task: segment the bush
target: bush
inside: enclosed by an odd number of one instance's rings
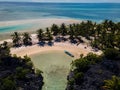
[[[80,73],[76,73],[74,77],[75,77],[76,81],[78,79],[82,79],[84,75],[84,73],[82,72],[78,72]]]
[[[30,61],[26,63],[27,66],[31,68],[33,67],[33,63],[34,62]]]
[[[71,78],[68,82],[69,85],[73,85],[75,81],[74,78]]]
[[[116,59],[120,59],[120,52],[117,50],[112,48],[108,48],[110,49],[106,49],[104,52],[104,56],[108,59],[112,59],[110,60]]]
[[[36,74],[37,76],[41,76],[41,73],[43,73],[41,70],[37,69],[36,70]]]
[[[16,86],[15,81],[13,81],[8,77],[4,79],[2,79],[2,85],[0,86],[0,90],[16,90]]]
[[[77,84],[79,84],[83,81],[84,73],[83,72],[80,72],[76,73],[74,77]]]
[[[106,90],[120,90],[120,77],[114,76],[113,76],[111,80],[107,80],[103,81],[105,82],[105,85],[102,87]]]
[[[95,54],[91,53],[90,53],[85,57],[89,62],[90,60],[91,64],[94,64],[99,62],[103,59],[101,57]]]
[[[89,67],[90,63],[87,59],[83,58],[81,58],[76,60],[72,63],[72,67],[75,67],[76,70],[81,72],[85,72]]]
[[[31,71],[28,69],[24,69],[21,67],[17,67],[16,70],[16,78],[19,79],[24,79],[26,75],[27,74]]]
[[[25,62],[27,62],[31,61],[31,58],[26,55],[24,57]]]

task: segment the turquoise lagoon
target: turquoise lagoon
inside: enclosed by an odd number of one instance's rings
[[[35,67],[36,68],[37,68],[43,71],[43,75],[45,84],[44,85],[42,90],[65,90],[67,81],[67,76],[69,72],[70,68],[70,64],[71,64],[73,58],[72,58],[64,53],[64,51],[47,51],[49,52],[44,52],[36,54],[31,56],[33,63]]]
[[[21,24],[17,25],[13,25],[5,26],[0,26],[0,33],[4,34],[2,33],[8,33],[16,31],[20,31],[18,32],[22,31],[27,30],[34,27],[36,25],[32,24]]]

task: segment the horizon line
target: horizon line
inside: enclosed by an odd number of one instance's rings
[[[39,2],[27,1],[0,1],[0,3],[3,2],[13,3],[11,2],[15,3],[13,2],[18,3],[104,3],[102,4],[107,3],[120,3],[120,2]]]

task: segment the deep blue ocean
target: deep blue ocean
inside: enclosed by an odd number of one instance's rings
[[[0,21],[18,20],[25,19],[29,19],[46,18],[71,18],[75,19],[86,20],[101,21],[105,19],[114,20],[112,21],[119,22],[120,20],[120,3],[28,3],[8,2],[0,2]]]

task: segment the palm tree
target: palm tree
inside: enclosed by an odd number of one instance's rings
[[[63,35],[64,37],[67,33],[67,29],[65,24],[63,24],[65,23],[61,24],[60,29],[62,37]]]
[[[44,36],[43,30],[41,29],[37,31],[37,37],[39,41],[39,42],[43,40]]]
[[[70,23],[69,28],[69,33],[70,37],[68,38],[73,39],[74,37],[74,30],[72,25]]]
[[[55,24],[53,24],[51,28],[52,33],[53,31],[53,35],[55,35],[55,36],[59,34],[60,30],[59,32],[59,27]]]
[[[90,35],[91,37],[94,31],[94,24],[92,23],[93,22],[88,20],[85,25],[86,36],[85,34],[86,39],[90,40]]]
[[[30,33],[24,33],[23,36],[23,43],[25,46],[32,45],[32,40],[30,35],[28,34]]]
[[[13,46],[17,47],[21,45],[21,38],[19,33],[17,32],[13,32],[15,33],[11,35],[12,37],[13,42]]]
[[[104,28],[104,29],[108,30],[109,26],[109,20],[104,20],[102,23],[102,24]]]
[[[10,49],[8,45],[8,42],[4,41],[3,44],[0,44],[0,56],[0,60],[3,60],[1,58],[8,57],[10,54]]]
[[[102,28],[100,24],[96,25],[96,35],[98,38],[101,33]]]
[[[50,28],[46,28],[46,36],[48,39],[50,43],[53,39],[53,37],[50,30],[48,29]]]

